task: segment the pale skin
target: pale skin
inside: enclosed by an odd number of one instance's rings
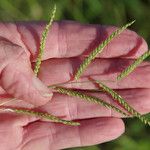
[[[7,106],[30,108],[38,107],[36,108],[40,111],[45,111],[61,118],[72,120],[77,120],[82,124],[78,127],[76,127],[53,123],[39,118],[19,115],[1,111],[0,114],[0,144],[1,150],[30,150],[34,149],[39,150],[55,150],[73,147],[93,145],[113,140],[119,137],[124,131],[124,124],[121,118],[121,115],[104,107],[83,101],[74,97],[70,97],[53,92],[52,90],[47,88],[48,85],[56,84],[66,82],[72,82],[74,74],[79,65],[85,56],[87,56],[92,49],[109,35],[115,28],[110,26],[90,25],[86,25],[74,22],[64,21],[59,23],[55,22],[52,27],[48,36],[44,55],[43,56],[42,65],[37,79],[33,72],[33,67],[37,56],[39,45],[41,35],[45,25],[44,23],[35,22],[29,23],[0,23],[0,74],[0,103],[4,102],[14,97],[23,101],[15,101],[5,104]],[[127,30],[118,37],[105,48],[103,53],[95,60],[92,63],[84,73],[79,81],[87,81],[91,77],[94,79],[105,80],[109,80],[106,82],[108,86],[116,90],[125,98],[128,103],[138,111],[143,114],[150,112],[150,85],[148,81],[150,80],[150,63],[146,62],[142,63],[135,71],[126,78],[118,82],[111,82],[110,80],[115,80],[118,74],[132,62],[132,60],[138,57],[148,49],[146,42],[138,35],[134,31]],[[67,84],[63,86],[74,88],[87,90],[88,89],[94,89],[98,88],[93,84],[88,82],[81,84]],[[118,106],[109,96],[101,93],[91,93],[94,95],[109,102]]]

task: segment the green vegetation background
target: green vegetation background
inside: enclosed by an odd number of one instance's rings
[[[145,38],[150,46],[150,0],[52,0],[0,0],[0,21],[13,21],[22,20],[26,21],[35,20],[47,20],[49,17],[50,7],[51,9],[54,1],[57,5],[57,13],[56,20],[66,19],[75,20],[85,23],[93,23],[100,24],[115,25],[120,26],[136,18],[136,22],[131,28],[139,34]],[[125,119],[126,129],[126,133],[119,138],[113,141],[105,143],[100,145],[82,148],[73,148],[70,150],[135,150],[133,149],[140,150],[150,150],[150,128],[142,124],[139,120],[135,119]]]

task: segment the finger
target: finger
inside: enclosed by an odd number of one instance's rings
[[[24,100],[33,104],[37,106],[45,104],[46,102],[50,100],[52,95],[48,97],[44,97],[45,94],[50,93],[50,90],[37,78],[35,76],[31,68],[31,66],[28,58],[24,50],[19,46],[7,41],[1,41],[0,46],[0,59],[1,63],[0,70],[0,80],[2,88],[8,93],[12,95],[13,97]]]
[[[43,62],[39,75],[39,77],[46,85],[50,85],[62,83],[67,82],[78,82],[80,83],[64,84],[63,86],[71,88],[86,89],[92,89],[99,88],[89,80],[89,77],[93,79],[99,80],[102,81],[111,88],[116,89],[123,89],[128,88],[126,89],[133,88],[150,88],[150,85],[148,81],[150,80],[150,75],[149,77],[150,71],[150,63],[148,62],[144,62],[137,68],[127,77],[120,81],[116,81],[117,77],[120,73],[122,71],[134,61],[130,59],[118,59],[120,58],[114,59],[98,59],[94,60],[88,68],[84,71],[82,76],[81,77],[78,81],[71,81],[79,65],[82,61],[82,59],[80,58],[68,58],[64,59],[50,59]],[[89,81],[91,82],[86,82]]]
[[[101,105],[95,104],[91,102],[88,102],[82,99],[74,97],[70,97],[66,95],[63,95],[58,93],[54,93],[52,100],[45,105],[41,107],[40,107],[35,111],[40,111],[49,113],[61,118],[69,120],[83,119],[99,117],[125,117],[113,110],[107,108]],[[150,112],[150,89],[131,89],[129,90],[117,90],[117,93],[121,95],[130,106],[142,114],[145,114]],[[4,106],[9,107],[26,108],[30,109],[34,108],[29,103],[21,101],[16,100],[7,102],[9,99],[5,99],[1,100],[0,99],[1,103],[5,103]],[[120,106],[117,102],[108,95],[102,92],[98,93],[94,92],[95,93],[87,93],[87,94],[98,97],[106,102],[115,106],[119,109],[126,112],[124,108]]]
[[[45,150],[54,149],[52,150],[61,149],[72,147],[85,146],[93,145],[106,142],[117,138],[124,132],[124,125],[122,120],[121,119],[113,118],[99,118],[97,119],[93,119],[89,120],[81,121],[81,125],[77,127],[62,125],[61,124],[47,123],[39,122],[33,123],[25,127],[26,132],[24,136],[23,143],[21,147],[22,150],[36,149],[37,150],[43,149]]]
[[[62,22],[57,22],[53,23],[53,25],[49,33],[46,46],[45,51],[43,58],[43,60],[50,58],[56,58],[73,57],[82,55],[83,56],[87,56],[93,48],[97,47],[99,43],[100,43],[108,37],[116,28],[116,27],[96,25],[81,24],[76,22],[68,21],[60,21]],[[128,30],[126,30],[120,35],[111,42],[104,50],[104,52],[100,55],[98,57],[106,58],[119,57],[127,57],[134,58],[138,57],[142,54],[148,49],[147,46],[146,42],[144,41],[142,37],[138,36],[135,32]],[[32,55],[33,61],[37,56],[41,36],[43,30],[45,26],[45,23],[40,23],[34,22],[36,23],[30,22],[32,23],[17,23],[17,27],[18,31],[21,35],[23,41],[26,46],[31,53]]]
[[[0,111],[0,123],[1,121],[0,126],[0,149],[3,150],[8,150],[12,149],[16,150],[19,145],[21,144],[23,135],[24,133],[22,126],[24,126],[28,124],[30,121],[30,124],[33,120],[34,122],[33,118],[32,118],[28,116],[22,116],[8,113]]]
[[[100,117],[124,117],[122,114],[118,113],[115,111],[107,108],[101,105],[96,104],[91,102],[88,102],[82,99],[74,97],[69,97],[69,96],[56,93],[55,93],[52,99],[52,101],[41,107],[38,109],[41,111],[47,112],[64,119],[71,120],[82,119]],[[150,89],[133,89],[131,90],[117,90],[117,93],[119,93],[131,107],[142,114],[145,114],[150,112]],[[125,112],[126,112],[124,108],[120,105],[113,99],[108,95],[104,93],[100,92],[101,93],[89,93],[85,92],[90,95],[95,96],[105,101],[110,104],[114,105],[115,106],[119,109]]]

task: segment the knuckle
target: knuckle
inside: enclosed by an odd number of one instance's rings
[[[14,43],[13,43],[7,39],[2,37],[0,37],[0,65],[1,63],[0,67],[0,71],[1,70],[7,66],[8,64],[13,63],[19,60],[23,60],[28,59],[28,58],[23,48],[20,46]]]
[[[22,47],[16,44],[15,44],[8,40],[4,38],[0,38],[0,51],[2,55],[1,54],[1,59],[2,57],[5,58],[7,57],[7,59],[10,58],[15,58],[19,56],[17,55],[23,54],[24,51]]]

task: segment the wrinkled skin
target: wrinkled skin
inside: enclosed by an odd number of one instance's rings
[[[46,47],[40,72],[38,78],[34,77],[33,68],[38,52],[41,34],[45,25],[44,23],[35,22],[25,23],[0,23],[0,103],[4,102],[13,97],[23,100],[24,101],[15,101],[5,104],[7,106],[30,108],[37,107],[38,110],[48,112],[64,119],[77,120],[82,124],[78,127],[68,126],[56,123],[52,123],[35,117],[14,114],[2,111],[0,113],[0,149],[3,150],[54,150],[72,147],[92,145],[109,141],[118,138],[124,131],[124,124],[120,114],[97,105],[83,101],[73,97],[70,97],[56,93],[46,87],[48,85],[72,81],[75,71],[84,58],[95,47],[116,29],[115,27],[95,25],[85,25],[74,22],[66,21],[58,22],[54,23],[49,33],[47,40]],[[93,79],[108,80],[106,84],[112,88],[117,90],[126,100],[130,105],[143,114],[150,112],[150,85],[148,81],[150,80],[150,63],[146,62],[142,63],[137,69],[126,78],[118,82],[111,82],[110,80],[115,80],[117,75],[125,68],[136,58],[142,54],[148,49],[145,41],[133,31],[127,30],[111,42],[97,58],[92,63],[84,73],[79,81],[87,81],[91,76]],[[96,89],[97,87],[93,84],[88,82],[81,84],[65,84],[66,87],[81,89]],[[120,108],[111,98],[111,97],[104,94],[96,92],[92,94],[113,104]],[[45,95],[50,92],[49,96]]]

